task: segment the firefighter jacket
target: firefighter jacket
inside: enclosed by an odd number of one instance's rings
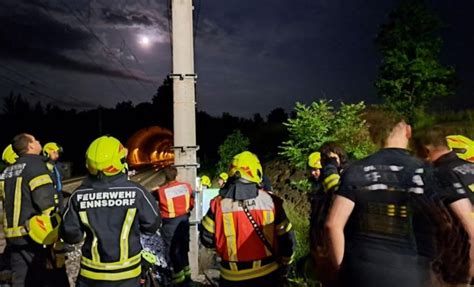
[[[20,157],[15,164],[7,167],[0,176],[0,187],[4,200],[4,210],[5,214],[4,223],[5,233],[8,244],[17,245],[24,245],[33,242],[27,237],[28,233],[26,228],[28,220],[32,217],[44,213],[48,213],[55,208],[54,198],[55,192],[52,179],[44,161],[42,156],[26,154]]]
[[[63,216],[63,223],[60,230],[60,234],[66,243],[74,244],[83,240],[85,232],[85,240],[82,250],[80,276],[93,280],[116,281],[138,277],[141,273],[141,252],[140,233],[153,234],[159,228],[160,220],[156,205],[151,194],[140,185],[128,180],[126,174],[120,173],[118,175],[107,177],[102,175],[100,178],[89,176],[72,195]]]
[[[447,204],[450,204],[462,198],[469,198],[472,204],[474,204],[474,163],[466,161],[458,157],[453,151],[440,157],[433,163],[435,170],[435,176],[437,181],[445,192],[442,196],[442,200]]]
[[[340,182],[340,172],[336,158],[329,158],[323,165],[320,176],[317,181],[313,183],[312,191],[309,195],[309,200],[311,205],[310,222],[310,248],[315,256],[318,249],[323,253],[327,253],[324,226],[329,210],[333,200],[334,192],[338,189]]]
[[[232,281],[241,281],[261,277],[271,273],[278,269],[280,264],[286,265],[292,262],[294,246],[294,237],[291,224],[286,216],[283,206],[283,199],[258,189],[256,197],[244,200],[236,200],[232,198],[226,198],[220,195],[211,200],[209,210],[203,219],[200,228],[200,235],[202,244],[209,248],[215,247],[219,255],[222,259],[220,273],[224,279]],[[266,247],[264,241],[260,238],[243,209],[244,204],[248,209],[272,250]]]
[[[171,181],[157,190],[158,195],[159,207],[160,213],[162,218],[173,218],[181,216],[187,214],[194,206],[194,201],[193,192],[191,186],[187,183],[175,181]]]

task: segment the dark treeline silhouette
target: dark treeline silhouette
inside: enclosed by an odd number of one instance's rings
[[[143,128],[156,125],[173,130],[173,109],[172,82],[167,79],[157,90],[151,101],[133,105],[131,101],[121,102],[113,108],[99,107],[95,109],[82,111],[61,108],[53,104],[44,105],[40,102],[26,101],[25,97],[20,94],[11,93],[3,99],[3,110],[0,116],[0,120],[2,124],[2,135],[0,139],[0,151],[9,144],[14,135],[23,132],[27,132],[36,136],[43,144],[52,140],[65,148],[61,160],[73,162],[73,174],[78,175],[85,173],[84,162],[85,150],[92,140],[101,135],[108,134],[115,136],[124,143],[137,131]],[[218,117],[212,116],[202,111],[197,111],[196,115],[197,135],[197,143],[200,147],[198,154],[201,166],[211,169],[218,161],[218,148],[229,134],[238,129],[250,139],[251,144],[250,149],[259,155],[263,161],[277,156],[278,147],[286,137],[287,133],[283,123],[289,117],[282,108],[276,108],[268,115],[266,120],[259,114],[255,114],[252,119],[239,118],[226,113]]]

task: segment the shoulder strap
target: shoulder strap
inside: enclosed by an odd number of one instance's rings
[[[242,206],[245,213],[252,226],[256,232],[260,239],[264,244],[271,254],[271,256],[274,256],[274,252],[273,248],[266,238],[262,231],[259,227],[255,220],[251,214],[248,208],[245,203],[245,201],[242,201]]]

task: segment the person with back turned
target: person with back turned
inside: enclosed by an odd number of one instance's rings
[[[429,240],[423,241],[422,237],[427,236],[419,223],[426,219],[417,205],[417,197],[429,196],[433,189],[426,188],[426,173],[423,162],[409,155],[407,148],[411,134],[411,126],[405,122],[401,116],[387,110],[382,110],[372,113],[373,118],[370,122],[369,131],[375,143],[382,147],[379,151],[349,166],[343,174],[325,225],[329,240],[329,254],[332,262],[339,271],[338,276],[341,286],[385,286],[398,286],[411,287],[432,286],[430,280],[430,253],[424,254],[423,249],[433,244]]]
[[[250,287],[257,286],[282,286],[286,278],[289,264],[293,261],[294,243],[294,235],[291,224],[283,208],[283,200],[276,196],[263,190],[260,185],[262,181],[263,174],[262,167],[255,154],[245,151],[234,156],[229,172],[229,178],[227,183],[211,201],[209,210],[202,220],[200,227],[200,239],[203,245],[208,248],[215,248],[221,258],[220,279],[219,286],[227,287],[242,286]]]
[[[190,280],[191,274],[188,257],[190,236],[189,229],[190,229],[189,220],[190,213],[194,206],[194,201],[193,192],[190,184],[176,180],[178,170],[174,167],[166,167],[164,170],[166,180],[166,184],[155,190],[158,199],[160,212],[163,222],[160,231],[166,246],[169,252],[169,258],[173,268],[172,283],[177,286],[185,285]]]
[[[140,242],[140,234],[154,234],[160,226],[160,218],[152,195],[140,185],[129,180],[124,172],[127,150],[116,138],[109,136],[102,136],[92,142],[86,152],[86,166],[89,174],[79,188],[75,190],[71,196],[64,213],[60,231],[61,236],[66,243],[75,244],[85,240],[82,249],[81,264],[76,286],[104,286],[125,287],[140,286],[140,278],[142,271],[142,246]]]
[[[446,255],[444,265],[450,265],[445,268],[448,272],[442,275],[443,279],[454,284],[468,283],[474,275],[474,222],[473,218],[474,190],[474,163],[467,160],[463,153],[457,155],[455,150],[451,150],[448,145],[447,139],[449,139],[446,129],[439,126],[427,127],[416,137],[418,150],[419,155],[434,165],[434,177],[439,188],[442,192],[439,195],[440,199],[454,216],[453,225],[459,224],[467,235],[469,246],[469,254],[461,254],[461,256],[449,256],[447,253],[455,254],[456,250],[449,252],[441,253]],[[439,245],[444,246],[453,244],[455,237],[449,236],[444,236],[441,241],[450,241]],[[466,262],[470,265],[465,268],[464,272],[459,272],[452,267],[457,266],[461,267],[461,262]],[[462,242],[456,244],[459,251]]]

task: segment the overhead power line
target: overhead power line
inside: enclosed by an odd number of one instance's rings
[[[27,85],[25,85],[5,75],[0,75],[0,79],[6,80],[10,83],[14,84],[16,86],[12,86],[12,88],[19,87],[27,90],[31,92],[35,95],[55,101],[53,102],[55,103],[59,103],[66,106],[75,107],[94,107],[95,105],[91,103],[86,101],[80,100],[69,95],[63,95],[65,96],[73,101],[77,103],[76,105],[66,101],[63,99],[56,97],[50,95],[40,91]]]
[[[62,4],[74,17],[90,34],[93,38],[97,40],[114,59],[129,73],[133,80],[134,80],[148,93],[147,89],[142,82],[142,80],[138,79],[120,59],[115,56],[114,55],[110,50],[110,49],[94,31],[92,28],[83,21],[80,18],[76,13],[64,0],[59,0]]]
[[[107,79],[111,85],[115,87],[121,96],[124,101],[128,101],[130,99],[129,98],[125,93],[115,82],[109,75],[105,74],[104,75]],[[100,66],[92,56],[81,46],[80,45],[80,49],[84,56],[86,57],[93,63],[97,66]],[[45,10],[51,18],[57,20],[48,10]]]

